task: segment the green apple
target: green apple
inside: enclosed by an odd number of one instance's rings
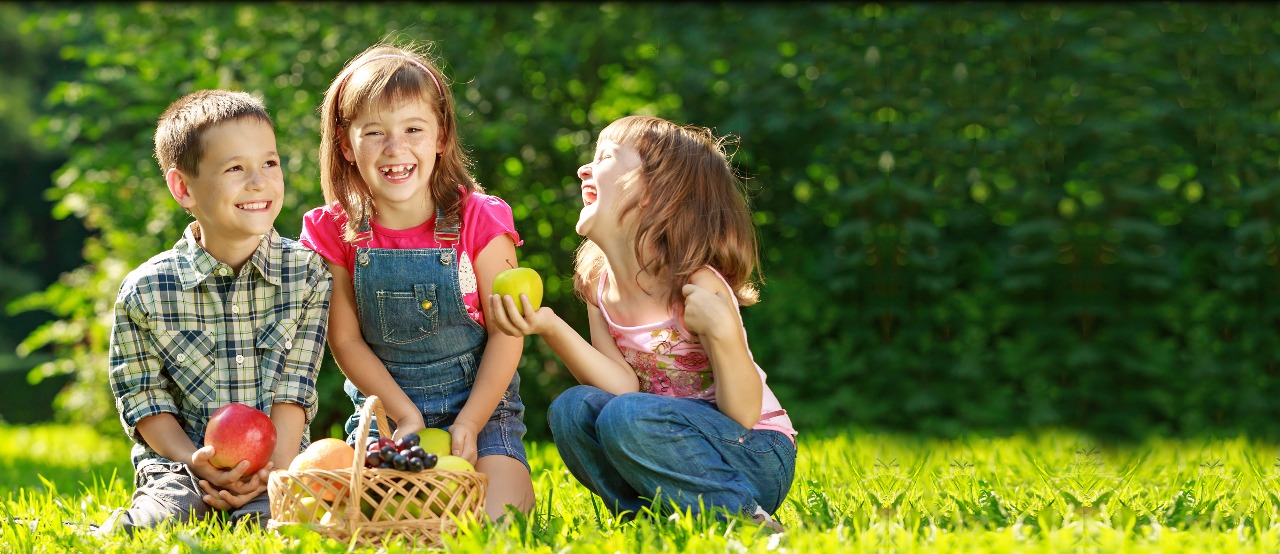
[[[374,521],[377,513],[378,506],[382,503],[382,495],[371,490],[367,490],[359,499],[361,512],[365,517],[367,521]]]
[[[300,506],[297,512],[299,521],[303,523],[310,523],[316,521],[323,521],[328,514],[324,506],[320,504],[316,498],[312,496],[305,496],[299,499]]]
[[[494,280],[492,292],[499,295],[512,297],[521,315],[525,315],[523,305],[520,299],[522,293],[527,296],[532,307],[535,311],[540,307],[543,295],[543,285],[541,277],[535,270],[525,267],[517,267],[499,272]]]
[[[345,516],[343,509],[339,507],[335,507],[334,511],[324,513],[320,518],[319,523],[324,526],[336,525],[340,525]]]
[[[461,471],[475,471],[475,467],[462,457],[450,455],[439,456],[435,469],[438,470]],[[450,493],[456,492],[458,486],[457,482],[450,481],[446,485]]]
[[[422,515],[422,503],[416,499],[410,503],[402,494],[396,494],[385,503],[385,513],[390,514],[400,514],[402,518],[420,519]],[[400,512],[400,507],[403,503],[403,512]]]
[[[451,436],[449,432],[443,429],[437,428],[426,428],[418,432],[420,439],[419,446],[429,453],[439,456],[443,456],[451,454]]]
[[[464,458],[458,456],[448,455],[438,456],[438,461],[434,469],[442,470],[461,471],[475,471],[475,468]]]

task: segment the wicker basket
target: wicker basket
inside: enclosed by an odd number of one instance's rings
[[[442,535],[456,532],[458,521],[483,520],[487,478],[483,473],[469,471],[431,470],[411,472],[388,469],[364,468],[365,445],[368,440],[372,422],[376,416],[378,429],[389,429],[381,402],[377,396],[369,396],[362,406],[354,459],[350,469],[327,470],[275,471],[270,474],[268,489],[271,517],[267,528],[278,529],[286,526],[303,525],[319,533],[356,546],[377,546],[388,540],[401,537],[416,545],[440,547]]]

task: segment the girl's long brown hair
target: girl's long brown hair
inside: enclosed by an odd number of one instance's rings
[[[628,116],[613,122],[601,132],[599,140],[608,140],[637,150],[641,161],[634,173],[635,182],[620,213],[620,218],[634,217],[636,224],[636,250],[642,270],[668,284],[665,292],[673,302],[683,298],[681,290],[695,272],[708,265],[721,272],[744,307],[758,302],[758,290],[754,282],[759,279],[757,239],[743,185],[734,173],[724,147],[725,137],[718,138],[707,128],[676,124],[658,117]],[[595,304],[595,291],[589,288],[600,279],[605,267],[603,252],[591,240],[584,240],[578,249],[575,266],[575,291],[586,302]]]
[[[459,222],[463,192],[459,191],[484,192],[470,172],[473,163],[459,141],[450,83],[429,54],[426,46],[410,44],[401,46],[383,42],[369,48],[349,62],[335,78],[326,92],[321,109],[322,125],[320,151],[321,184],[326,204],[338,203],[347,214],[346,240],[350,242],[356,239],[362,221],[373,216],[376,210],[370,189],[361,177],[357,167],[346,160],[341,151],[342,136],[356,116],[366,110],[408,101],[422,101],[435,108],[444,142],[430,180],[429,188],[432,201],[442,210],[445,219],[436,226]],[[427,68],[433,75],[424,74],[423,67]]]

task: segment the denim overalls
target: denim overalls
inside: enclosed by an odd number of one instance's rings
[[[460,240],[459,225],[435,229],[435,240],[443,248],[401,249],[368,248],[357,245],[353,277],[358,318],[364,339],[392,376],[421,412],[427,427],[446,428],[451,425],[469,397],[487,340],[487,331],[468,315],[459,284],[459,265],[453,244]],[[527,429],[522,421],[524,409],[519,393],[520,376],[516,373],[489,421],[477,435],[478,456],[507,455],[529,465],[521,439]],[[343,388],[353,400],[357,411],[345,423],[348,441],[354,441],[365,396],[348,379]],[[371,236],[371,227],[366,219],[360,231],[361,236]],[[437,226],[445,219],[437,209]],[[369,432],[377,437],[376,427]]]

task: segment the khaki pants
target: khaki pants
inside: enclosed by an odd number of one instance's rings
[[[173,462],[149,461],[138,468],[135,478],[136,488],[130,508],[115,511],[97,531],[102,535],[110,534],[122,529],[131,534],[134,528],[151,528],[170,521],[181,523],[202,519],[217,511],[205,503],[202,498],[205,494],[199,485],[199,480],[190,470],[186,464]],[[239,508],[226,513],[229,522],[262,524],[264,519],[269,518],[269,497],[264,493]]]

